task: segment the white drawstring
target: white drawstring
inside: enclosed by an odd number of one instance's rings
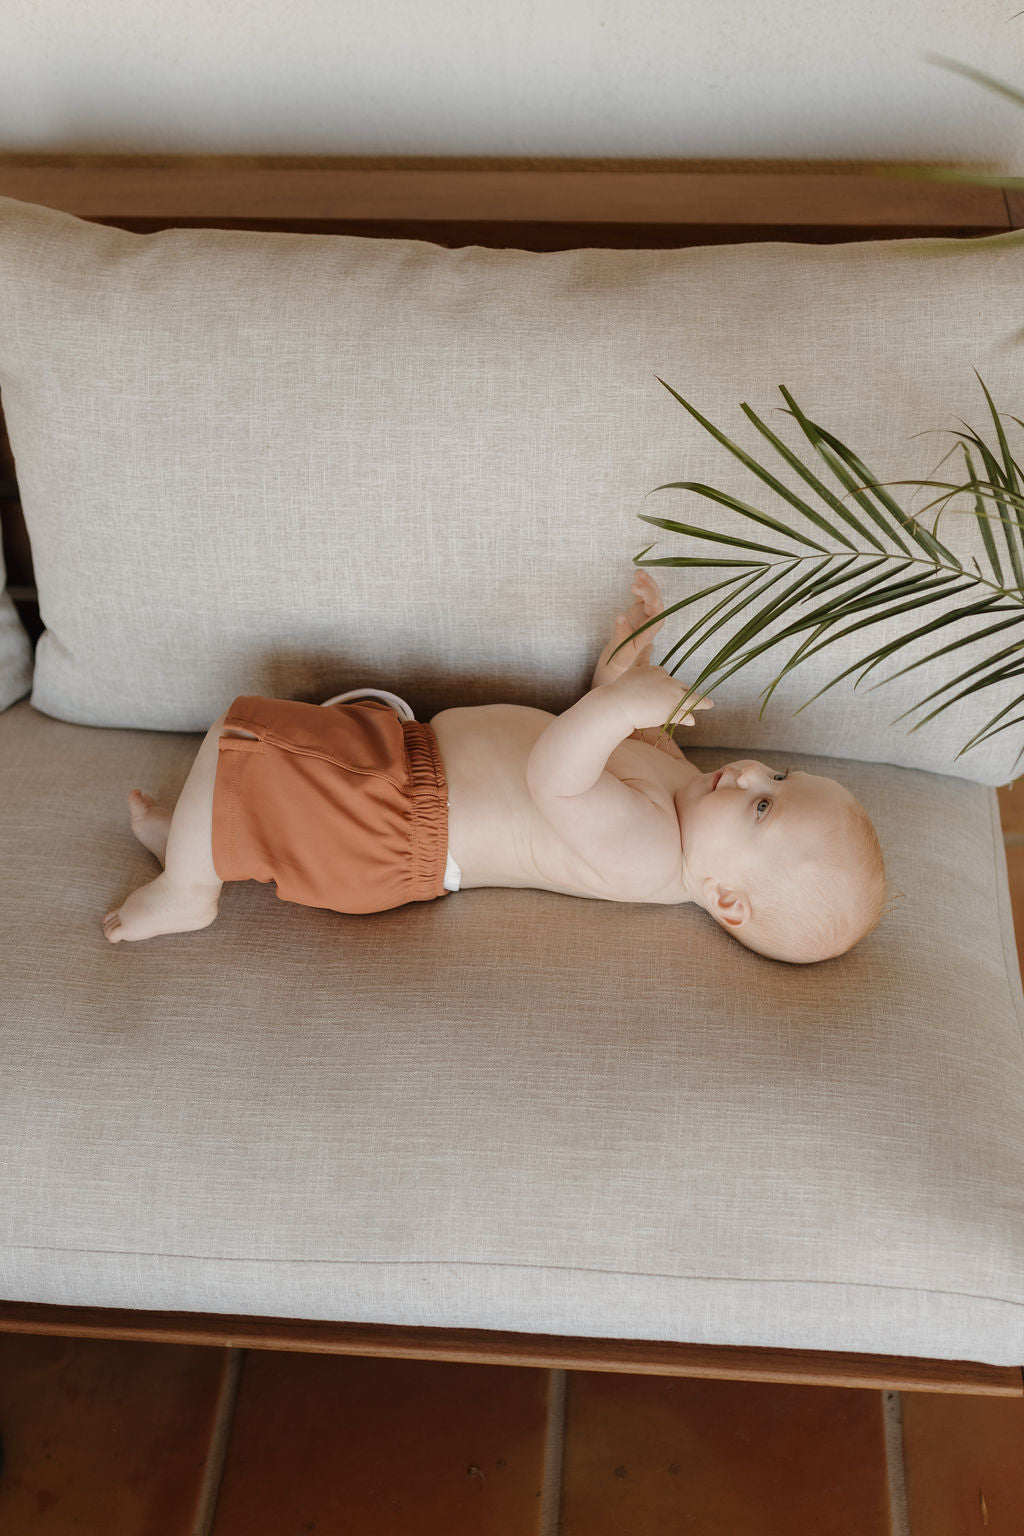
[[[337,695],[322,702],[321,708],[344,702],[370,698],[380,699],[390,705],[403,720],[414,720],[415,716],[409,704],[394,693],[382,689],[366,688],[357,688]]]

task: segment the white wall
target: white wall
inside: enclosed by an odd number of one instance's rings
[[[0,0],[0,152],[44,150],[436,155],[544,155],[710,158],[938,158],[1024,171],[1024,110],[924,60],[928,52],[949,57],[1024,88],[1024,16],[1013,17],[1023,0],[163,0]]]

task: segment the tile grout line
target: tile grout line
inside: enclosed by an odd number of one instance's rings
[[[911,1536],[906,1495],[902,1426],[902,1402],[900,1393],[895,1391],[883,1391],[883,1411],[886,1465],[890,1512],[890,1536]]]
[[[564,1451],[566,1395],[566,1370],[550,1369],[549,1374],[549,1387],[546,1430],[543,1460],[543,1482],[537,1536],[558,1536],[561,1518],[561,1503]]]
[[[228,1347],[199,1496],[191,1536],[211,1536],[238,1396],[245,1350]]]

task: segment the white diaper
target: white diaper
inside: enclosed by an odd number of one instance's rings
[[[365,698],[379,699],[391,706],[402,720],[414,720],[415,716],[410,705],[398,696],[386,690],[370,688],[358,688],[333,696],[322,703],[322,707]],[[443,887],[446,891],[453,892],[459,891],[461,884],[461,871],[448,850],[443,883]]]
[[[450,892],[459,891],[461,883],[461,871],[448,850],[446,861],[446,866],[444,875],[443,888]]]

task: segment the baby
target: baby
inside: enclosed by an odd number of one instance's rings
[[[876,833],[862,805],[837,781],[801,771],[776,772],[759,761],[742,760],[705,775],[692,765],[661,726],[678,710],[685,686],[649,659],[660,621],[635,639],[632,632],[664,610],[660,590],[650,574],[638,570],[632,585],[633,608],[618,617],[586,694],[562,715],[509,703],[444,709],[427,724],[377,698],[327,707],[251,696],[238,698],[207,732],[172,814],[135,789],[128,798],[133,832],[164,866],[163,872],[103,917],[104,934],[112,943],[198,929],[214,922],[224,880],[274,880],[280,898],[349,913],[376,911],[477,886],[527,887],[610,901],[701,905],[726,932],[764,956],[797,963],[840,956],[878,924],[885,898],[885,871]]]

